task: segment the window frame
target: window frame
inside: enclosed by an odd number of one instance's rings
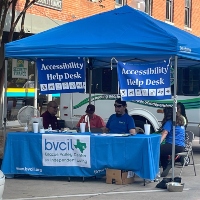
[[[115,0],[115,3],[119,5],[123,5],[124,0]]]
[[[185,14],[184,23],[185,27],[191,28],[191,12],[192,0],[185,0]]]
[[[151,16],[152,16],[152,8],[153,0],[145,0],[145,12]]]
[[[166,21],[173,22],[174,14],[174,0],[166,0]]]

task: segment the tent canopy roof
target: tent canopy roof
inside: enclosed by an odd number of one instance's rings
[[[167,59],[171,57],[178,56],[181,60],[182,65],[198,65],[200,58],[200,38],[193,35],[187,32],[153,18],[147,14],[124,5],[123,7],[89,17],[65,24],[26,38],[6,44],[5,51],[5,58],[12,58],[34,60],[38,58],[45,59],[58,59],[74,57],[90,57],[95,61],[94,65],[98,67],[105,66],[110,66],[110,61],[112,57],[122,61],[151,61],[161,59]]]

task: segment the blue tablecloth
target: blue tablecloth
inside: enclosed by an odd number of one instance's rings
[[[47,176],[80,176],[84,177],[95,176],[105,174],[105,169],[108,168],[126,170],[132,171],[142,178],[154,180],[159,168],[160,144],[160,135],[155,134],[147,135],[139,134],[134,136],[124,137],[105,136],[93,135],[89,135],[90,143],[90,167],[70,166],[44,166],[43,161],[42,146],[43,138],[42,134],[15,132],[9,132],[7,135],[3,161],[1,170],[2,170],[4,174],[25,174]],[[64,137],[69,137],[66,133]],[[57,136],[61,135],[59,132]]]

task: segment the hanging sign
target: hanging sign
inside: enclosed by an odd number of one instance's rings
[[[156,61],[158,62],[146,63],[126,63],[118,62],[117,67],[118,78],[119,80],[120,92],[122,100],[128,101],[135,100],[156,100],[169,99],[171,98],[170,75],[170,66],[168,61]]]
[[[12,59],[12,78],[15,78],[28,79],[28,61],[24,60],[22,60]]]
[[[81,59],[76,58],[78,59],[62,60],[41,60],[39,59],[37,60],[38,76],[41,94],[46,94],[65,93],[76,93],[74,92],[84,93],[85,91],[85,66],[84,61],[85,60]]]

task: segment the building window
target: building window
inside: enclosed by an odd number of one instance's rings
[[[185,0],[185,26],[191,28],[191,0]]]
[[[145,12],[150,15],[152,15],[152,0],[145,0]]]
[[[118,4],[122,5],[123,4],[123,0],[115,0],[116,4]]]
[[[173,0],[166,0],[166,20],[170,22],[173,22]]]

